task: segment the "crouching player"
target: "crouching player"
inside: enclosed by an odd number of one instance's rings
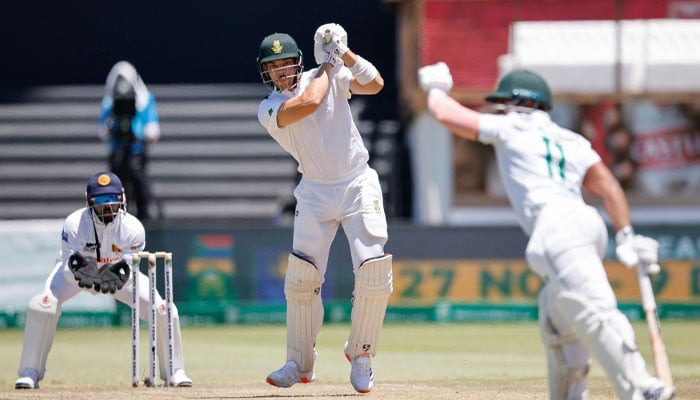
[[[29,300],[24,331],[24,340],[19,369],[19,378],[15,383],[15,389],[26,389],[39,388],[39,381],[44,378],[48,354],[51,348],[61,311],[62,304],[83,290],[93,293],[108,293],[124,304],[131,305],[131,275],[128,260],[145,248],[145,229],[138,219],[126,212],[124,189],[119,178],[111,172],[99,172],[89,179],[86,194],[87,206],[71,213],[65,220],[62,233],[62,245],[55,266],[46,281],[43,291]],[[185,374],[178,311],[173,306],[174,321],[173,326],[174,348],[172,386],[192,386],[192,380]],[[166,308],[163,299],[157,294],[157,325],[158,345],[157,352],[160,362],[160,375],[163,380],[166,376],[167,332]],[[148,278],[139,272],[140,285],[139,304],[141,315],[147,315],[149,310]]]

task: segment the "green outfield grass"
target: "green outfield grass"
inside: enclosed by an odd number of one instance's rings
[[[40,390],[16,391],[13,387],[21,351],[22,330],[0,330],[0,399],[69,399],[146,398],[205,399],[330,398],[360,395],[353,391],[348,381],[349,363],[343,358],[343,345],[350,326],[342,324],[324,325],[317,344],[319,355],[316,366],[317,382],[285,389],[268,386],[264,380],[269,372],[281,366],[285,360],[285,329],[280,325],[184,327],[183,332],[187,371],[196,386],[187,389],[159,388],[130,388],[130,332],[129,328],[109,329],[59,329],[48,361],[46,377]],[[519,323],[418,324],[388,323],[382,334],[379,353],[374,360],[375,388],[368,396],[384,399],[547,399],[545,359],[536,323]],[[662,321],[662,327],[680,399],[700,399],[700,321]],[[617,398],[595,359],[591,375],[591,399],[612,399]],[[639,342],[647,361],[651,360],[648,334],[644,323],[634,323]],[[145,349],[146,329],[142,333],[141,371],[146,375],[147,355]]]

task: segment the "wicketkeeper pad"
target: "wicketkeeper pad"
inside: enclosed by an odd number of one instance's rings
[[[287,359],[296,362],[301,372],[308,372],[312,370],[314,361],[313,353],[315,340],[323,322],[324,311],[322,302],[321,289],[323,278],[313,264],[293,254],[289,254],[284,290],[287,303]]]
[[[346,350],[346,356],[352,359],[362,355],[369,355],[374,356],[384,320],[389,298],[393,290],[392,277],[392,255],[387,255],[364,262],[355,273],[355,286],[353,296],[353,304],[351,316],[351,330]]]
[[[55,335],[57,325],[61,312],[61,308],[55,297],[50,294],[47,293],[34,296],[29,302],[28,306],[25,326],[24,331],[24,341],[18,374],[20,374],[27,369],[35,369],[38,373],[38,380],[42,379],[44,376],[47,358],[49,352]]]
[[[162,380],[166,380],[168,364],[166,364],[168,348],[168,328],[167,311],[165,302],[158,303],[156,316],[157,320],[156,326],[157,330],[157,353],[159,361],[159,373]],[[179,369],[184,369],[184,358],[180,325],[179,314],[177,307],[173,304],[173,322],[172,326],[173,332],[173,357],[172,361],[173,367],[173,373]]]

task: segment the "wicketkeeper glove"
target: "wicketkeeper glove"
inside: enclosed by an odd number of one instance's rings
[[[93,288],[96,284],[99,285],[99,272],[95,258],[90,256],[84,257],[79,253],[74,253],[69,257],[68,266],[75,278],[81,288]]]
[[[630,225],[619,230],[615,235],[616,247],[616,254],[619,261],[629,268],[640,267],[647,275],[656,274],[661,271],[658,260],[659,243],[655,239],[636,234]]]
[[[128,280],[130,275],[130,269],[126,261],[122,260],[115,263],[105,263],[99,270],[100,289],[102,293],[109,293],[113,294],[124,286]]]
[[[443,62],[438,62],[438,63],[422,67],[418,71],[418,78],[420,87],[427,93],[432,89],[437,89],[446,93],[450,92],[453,86],[453,79],[448,66]]]

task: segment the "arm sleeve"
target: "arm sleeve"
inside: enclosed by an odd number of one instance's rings
[[[130,232],[129,239],[129,246],[123,249],[122,258],[126,260],[130,265],[133,255],[145,250],[146,246],[146,241],[145,230],[142,223],[135,217],[131,216],[125,221]]]
[[[479,117],[479,124],[478,141],[487,144],[494,144],[501,140],[501,131],[503,133],[506,122],[505,116],[499,115],[482,113]]]
[[[277,114],[279,109],[286,99],[284,99],[280,96],[275,96],[274,93],[264,99],[261,103],[258,110],[258,119],[262,126],[272,135],[281,131],[277,124]]]
[[[600,156],[592,147],[592,143],[582,136],[578,136],[577,139],[580,145],[585,151],[580,152],[582,153],[583,163],[585,167],[585,170],[587,170],[595,164],[603,160]]]
[[[79,228],[80,222],[79,214],[73,213],[65,219],[61,235],[61,241],[62,245],[58,262],[65,266],[66,265],[71,254],[76,253],[82,253],[82,246],[80,238],[80,232]]]

